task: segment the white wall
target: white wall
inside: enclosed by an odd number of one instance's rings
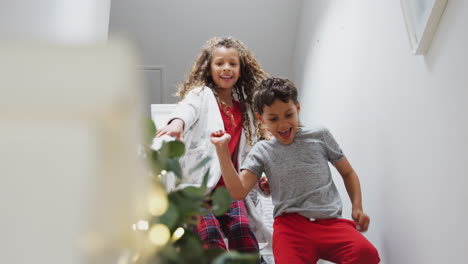
[[[466,114],[468,110],[468,75],[466,71],[468,39],[466,32],[468,2],[455,0],[449,1],[427,56],[415,56],[411,52],[399,1],[341,1],[321,0],[303,2],[293,69],[295,82],[300,88],[302,107],[301,118],[307,122],[326,124],[336,137],[361,178],[364,198],[364,210],[373,218],[370,230],[366,235],[379,249],[383,263],[411,264],[450,263],[466,263],[466,253],[468,249],[467,208],[468,196],[466,191],[468,184],[465,165],[468,161],[468,118]],[[351,216],[349,206],[345,208],[345,217]]]
[[[44,0],[40,1],[32,0],[21,0],[9,1],[5,0],[0,2],[0,39],[21,39],[59,42],[66,43],[78,43],[107,40],[109,22],[110,0]]]
[[[176,98],[170,95],[176,92],[177,85],[183,81],[199,52],[202,45],[210,38],[214,36],[233,36],[243,41],[254,53],[264,68],[272,75],[290,76],[297,19],[301,0],[258,0],[254,1],[246,0],[229,1],[209,0],[186,1],[182,0],[112,0],[110,26],[110,34],[124,34],[131,37],[135,41],[141,52],[142,61],[146,65],[164,65],[166,74],[166,85],[169,90],[163,103],[170,103],[175,102]],[[153,98],[150,103],[158,103],[158,98]]]

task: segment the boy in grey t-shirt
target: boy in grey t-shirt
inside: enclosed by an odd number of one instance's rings
[[[256,116],[275,138],[257,143],[252,149],[241,168],[239,175],[233,167],[228,149],[230,135],[220,131],[213,132],[210,139],[216,148],[225,184],[234,199],[243,199],[255,185],[263,173],[267,176],[274,206],[274,217],[273,252],[276,264],[287,263],[316,263],[319,258],[338,263],[374,264],[380,261],[377,250],[356,228],[356,223],[362,232],[367,231],[370,219],[363,211],[359,178],[329,131],[325,128],[308,129],[299,126],[298,115],[301,107],[297,99],[297,89],[290,80],[278,78],[268,78],[262,82],[254,95],[254,104]],[[352,221],[341,218],[342,204],[339,194],[331,176],[328,162],[332,163],[341,175],[352,203]]]

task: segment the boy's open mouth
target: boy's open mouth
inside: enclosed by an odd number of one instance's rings
[[[282,138],[287,139],[291,136],[292,131],[292,127],[287,130],[285,131],[278,131],[279,134]]]

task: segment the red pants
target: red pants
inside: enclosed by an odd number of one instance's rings
[[[312,221],[307,218],[295,213],[290,213],[276,217],[274,222],[273,249],[276,264],[304,264],[315,263],[320,259],[342,264],[376,264],[380,262],[377,250],[357,229],[354,221],[343,219],[334,219],[318,220]]]

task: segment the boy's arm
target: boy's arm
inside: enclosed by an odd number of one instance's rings
[[[359,231],[363,232],[367,230],[369,225],[370,219],[363,211],[361,190],[360,183],[358,176],[345,156],[341,159],[333,164],[343,178],[346,189],[350,199],[352,203],[352,217],[357,223],[359,227]]]
[[[238,175],[232,163],[229,151],[228,144],[231,138],[231,136],[223,131],[217,131],[212,133],[210,138],[216,149],[224,182],[233,199],[237,200],[241,200],[245,198],[249,192],[250,192],[257,182],[257,176],[249,170],[244,170]]]

